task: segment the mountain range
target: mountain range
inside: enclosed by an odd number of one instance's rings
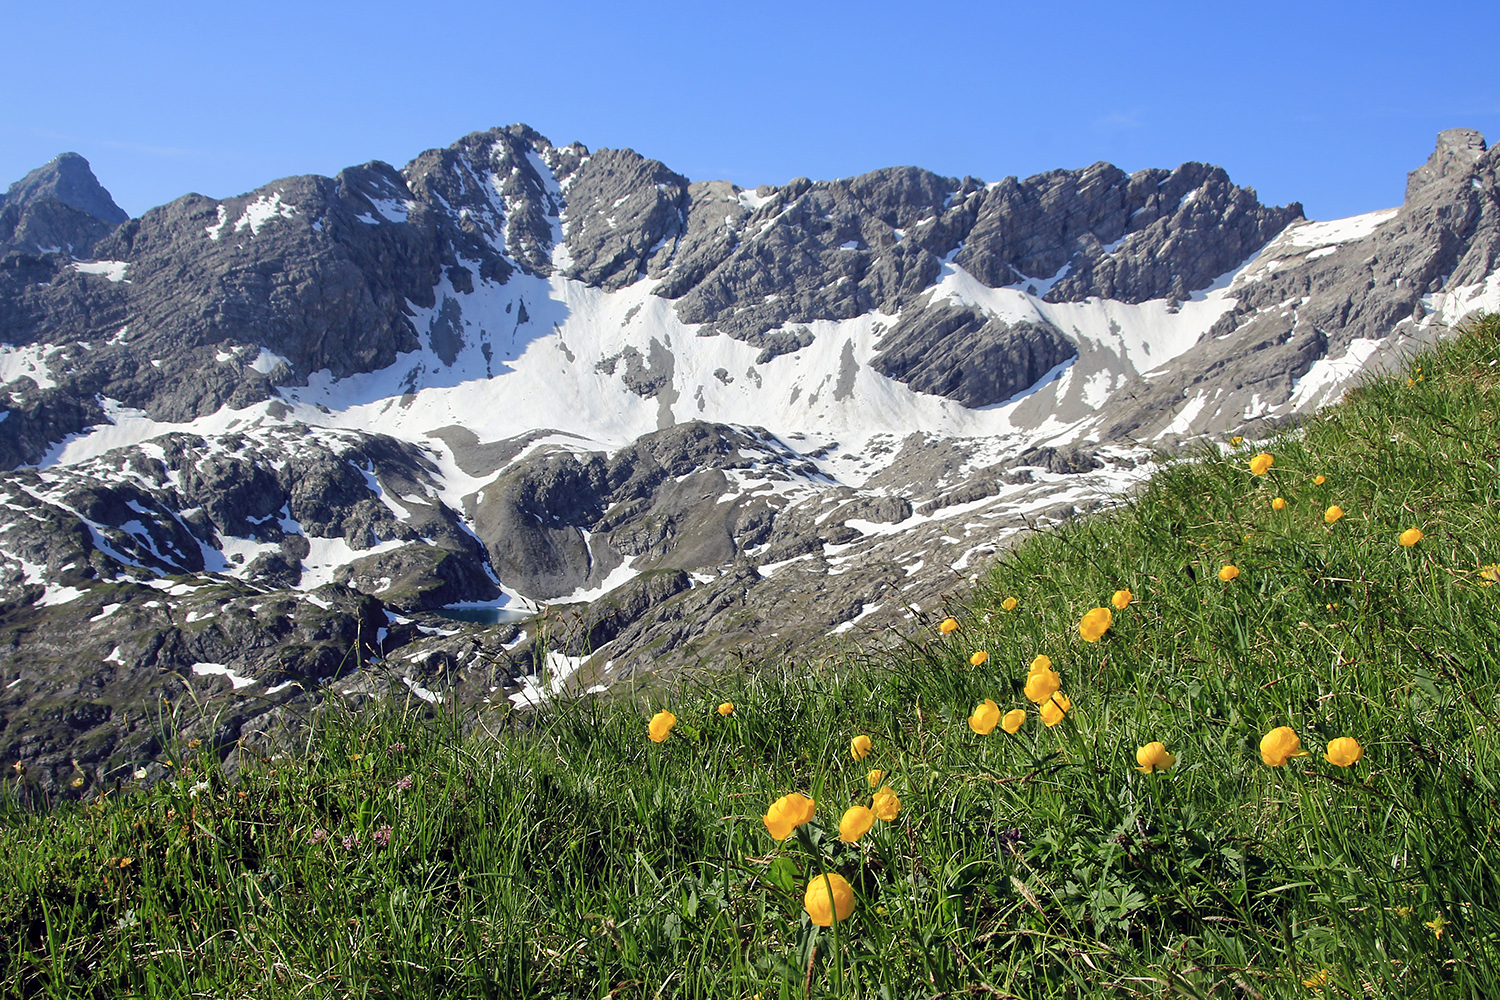
[[[1356,378],[1500,300],[1500,160],[1472,129],[1444,131],[1396,208],[1329,223],[1305,220],[1300,205],[1266,206],[1217,167],[1197,163],[1128,173],[1108,164],[989,182],[906,167],[746,190],[724,181],[693,181],[633,151],[560,146],[519,124],[469,135],[398,168],[375,161],[328,176],[288,177],[224,201],[192,194],[128,219],[77,154],[64,154],[9,187],[0,206],[0,752],[58,794],[78,794],[151,763],[176,730],[232,756],[248,738],[292,724],[325,698],[409,697],[483,716],[566,695],[617,692],[784,657],[811,659],[860,635],[929,617],[1016,536],[1116,499],[1187,441],[1261,435],[1335,398]]]

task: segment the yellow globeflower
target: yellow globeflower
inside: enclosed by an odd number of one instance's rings
[[[1097,642],[1110,627],[1112,623],[1112,613],[1109,608],[1097,607],[1084,614],[1078,626],[1081,637],[1087,642]]]
[[[1279,496],[1277,496],[1272,500],[1271,505],[1273,509],[1279,511],[1285,509],[1287,503],[1285,499]]]
[[[943,620],[939,626],[939,630],[942,634],[946,634],[950,633],[958,628],[958,622],[953,618],[950,617]]]
[[[830,926],[837,920],[845,920],[853,913],[855,906],[854,894],[851,886],[843,877],[835,873],[814,876],[808,884],[804,897],[804,906],[813,923],[824,928]]]
[[[1152,773],[1156,770],[1165,770],[1174,766],[1176,762],[1176,756],[1168,752],[1162,742],[1153,742],[1138,748],[1136,756],[1139,771],[1148,774]]]
[[[1064,694],[1058,693],[1053,695],[1050,699],[1039,707],[1040,716],[1044,724],[1049,728],[1055,726],[1061,722],[1066,714],[1071,708],[1071,700]]]
[[[1128,588],[1115,591],[1112,596],[1111,603],[1116,610],[1124,610],[1132,601],[1134,597]]]
[[[815,800],[796,793],[792,793],[782,797],[772,804],[763,818],[764,825],[775,840],[782,841],[792,834],[796,827],[811,821],[815,811]]]
[[[1029,667],[1029,673],[1035,673],[1044,671],[1048,671],[1052,669],[1052,662],[1049,657],[1044,654],[1040,654],[1034,658]]]
[[[1399,537],[1399,543],[1404,547],[1413,547],[1424,538],[1424,534],[1420,529],[1413,527],[1402,532]]]
[[[883,787],[874,794],[872,801],[872,808],[877,818],[887,822],[893,821],[897,816],[901,808],[901,802],[895,793],[888,787]]]
[[[1000,720],[1000,712],[996,703],[990,699],[984,699],[974,710],[968,719],[969,726],[976,734],[987,735],[991,733]]]
[[[1028,700],[1036,704],[1040,705],[1048,701],[1060,688],[1060,677],[1058,673],[1050,669],[1043,669],[1031,673],[1028,677],[1024,689],[1024,693]]]
[[[1240,574],[1240,570],[1232,564],[1226,564],[1218,571],[1218,578],[1223,582],[1230,582],[1237,578]]]
[[[872,789],[878,787],[884,778],[885,772],[879,769],[875,769],[868,772],[867,777],[867,784]]]
[[[1026,718],[1026,711],[1018,708],[1007,712],[1001,720],[1001,729],[1010,734],[1016,734],[1022,727]]]
[[[718,714],[726,716],[733,713],[735,709],[734,703],[726,701],[720,704],[717,709]]]
[[[839,839],[845,842],[852,843],[856,842],[872,827],[875,820],[875,814],[867,807],[856,805],[846,810],[839,824],[840,835]]]
[[[1489,587],[1500,581],[1500,563],[1480,567],[1479,571],[1480,581],[1480,585],[1484,587]]]
[[[1002,609],[1008,611],[1012,610],[1016,607],[1018,602],[1016,598],[1012,596],[1013,597],[1007,597],[1001,604]]]
[[[1313,479],[1314,485],[1323,485],[1326,481],[1326,477],[1320,474]]]
[[[1330,524],[1334,523],[1344,516],[1345,512],[1339,505],[1332,505],[1325,510],[1324,517],[1325,523]]]
[[[1300,749],[1300,737],[1289,727],[1283,726],[1272,730],[1263,737],[1260,744],[1260,750],[1263,761],[1267,766],[1278,767],[1283,766],[1293,757],[1309,756],[1307,752]]]
[[[850,751],[852,756],[856,761],[861,760],[872,750],[872,743],[871,738],[864,734],[860,734],[852,739],[850,743]]]
[[[666,740],[671,730],[677,721],[677,717],[669,711],[661,710],[651,718],[648,728],[648,736],[652,741],[660,743]]]
[[[982,666],[987,662],[989,655],[987,651],[980,650],[972,654],[969,662],[974,666]]]
[[[1249,460],[1249,467],[1251,472],[1255,475],[1264,475],[1274,463],[1274,459],[1272,455],[1262,452]]]
[[[1349,767],[1361,759],[1364,751],[1361,745],[1352,737],[1339,737],[1329,742],[1324,757],[1329,763],[1342,767]]]

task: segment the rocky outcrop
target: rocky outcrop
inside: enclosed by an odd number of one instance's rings
[[[160,580],[157,587],[134,582],[96,584],[87,594],[59,604],[12,611],[0,629],[0,758],[25,761],[28,779],[56,792],[72,791],[72,779],[86,775],[88,785],[75,794],[89,794],[151,762],[178,734],[173,723],[177,702],[213,704],[212,713],[182,712],[182,725],[211,749],[225,754],[258,721],[281,705],[361,667],[385,621],[378,602],[339,588],[328,588],[309,598],[294,593],[266,591],[232,581]]]
[[[645,436],[610,457],[598,454],[551,453],[519,462],[480,491],[471,510],[476,535],[483,541],[500,582],[539,599],[553,599],[596,586],[627,559],[638,569],[665,567],[690,570],[721,566],[763,541],[773,522],[775,505],[768,499],[747,497],[732,488],[726,474],[732,471],[752,481],[786,476],[792,464],[784,446],[730,427],[694,421]],[[727,502],[706,504],[702,501],[725,496]]]
[[[94,244],[128,218],[99,183],[84,158],[75,153],[64,153],[11,185],[0,198],[0,256],[11,249],[29,254],[63,253],[82,258],[89,257]]]
[[[879,340],[875,369],[921,392],[944,396],[973,408],[1004,402],[1030,388],[1052,369],[1077,355],[1077,347],[1050,324],[1024,322],[1008,323],[974,308],[940,302],[908,310]]]

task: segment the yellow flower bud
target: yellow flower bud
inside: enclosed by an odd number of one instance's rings
[[[982,666],[988,661],[989,655],[987,651],[981,650],[972,654],[969,662],[974,666]]]
[[[1307,752],[1300,749],[1300,739],[1290,727],[1284,726],[1272,730],[1263,737],[1260,744],[1260,750],[1263,761],[1267,766],[1278,767],[1283,766],[1293,757],[1308,756]]]
[[[1138,748],[1136,756],[1139,770],[1143,773],[1150,774],[1157,770],[1164,770],[1173,767],[1176,762],[1176,756],[1167,752],[1165,746],[1160,742],[1153,742]]]
[[[1018,602],[1014,596],[1008,597],[1002,602],[1001,606],[1003,610],[1008,611],[1012,610],[1016,607]]]
[[[1109,608],[1097,607],[1084,614],[1078,626],[1080,634],[1084,641],[1091,642],[1098,642],[1111,625],[1113,615]]]
[[[1117,610],[1124,610],[1132,602],[1133,598],[1132,592],[1128,589],[1117,590],[1112,596],[1111,601],[1112,606]]]
[[[804,897],[804,907],[813,923],[824,928],[830,926],[837,920],[844,920],[851,916],[855,907],[853,890],[849,883],[837,873],[813,876],[808,884]]]
[[[1000,720],[1000,712],[996,703],[990,699],[984,699],[974,710],[968,719],[968,724],[973,731],[980,735],[987,735],[991,733]]]
[[[1268,453],[1263,452],[1255,456],[1249,460],[1249,467],[1251,472],[1255,475],[1264,475],[1274,463],[1274,458]]]
[[[782,797],[772,804],[762,819],[769,833],[778,841],[784,840],[799,826],[811,821],[815,812],[815,800],[796,793],[792,793]]]
[[[1420,529],[1413,527],[1402,532],[1399,537],[1399,543],[1404,547],[1412,547],[1419,543],[1424,537],[1424,533]]]
[[[852,756],[856,761],[861,760],[872,750],[872,741],[867,735],[861,734],[852,739],[850,743],[850,751]]]
[[[1218,578],[1223,582],[1230,582],[1237,578],[1240,574],[1240,570],[1235,566],[1231,564],[1227,564],[1218,571]]]
[[[1018,708],[1010,711],[1005,714],[1001,722],[1001,726],[1004,731],[1010,734],[1015,734],[1020,730],[1024,723],[1026,718],[1026,712],[1022,709]]]
[[[648,736],[652,741],[660,743],[666,740],[671,730],[677,721],[677,717],[669,711],[661,710],[651,718],[648,728]]]
[[[1039,707],[1039,714],[1044,724],[1050,728],[1062,722],[1067,712],[1071,710],[1071,701],[1065,694],[1057,693]]]
[[[1272,500],[1271,505],[1273,509],[1279,511],[1285,509],[1287,503],[1285,499],[1279,496],[1277,496]]]
[[[1351,766],[1362,758],[1364,751],[1360,744],[1353,737],[1340,737],[1329,742],[1324,757],[1329,763],[1342,767],[1347,767]]]
[[[901,808],[900,800],[889,787],[883,787],[874,794],[872,801],[872,808],[877,818],[887,822],[893,821],[897,816]]]
[[[1049,669],[1032,672],[1028,677],[1024,689],[1025,697],[1034,703],[1040,705],[1047,702],[1060,688],[1060,677],[1058,673]]]
[[[939,626],[939,631],[945,635],[950,633],[958,628],[958,623],[955,619],[950,617],[942,621]]]
[[[1344,516],[1345,512],[1339,505],[1332,505],[1325,510],[1324,517],[1325,523],[1330,524],[1334,523]]]
[[[876,817],[870,808],[857,805],[846,810],[839,824],[840,840],[849,843],[857,842],[872,827]]]

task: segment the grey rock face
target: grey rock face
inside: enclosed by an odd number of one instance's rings
[[[892,168],[845,181],[814,183],[802,178],[740,204],[760,202],[752,213],[723,212],[726,192],[705,191],[705,202],[690,204],[687,230],[700,233],[720,227],[735,234],[734,247],[726,240],[698,240],[681,248],[663,267],[665,278],[657,293],[679,298],[678,313],[684,322],[710,324],[714,330],[751,342],[789,325],[820,319],[848,319],[876,308],[894,313],[935,279],[941,267],[932,249],[947,253],[964,227],[958,220],[972,207],[966,198],[950,208],[950,196],[967,192],[976,182],[961,183],[913,168]],[[690,288],[674,274],[678,270],[700,276]],[[908,244],[901,244],[906,226],[917,230]]]
[[[94,176],[86,160],[75,153],[64,153],[11,185],[0,199],[0,256],[10,249],[27,254],[63,253],[82,258],[89,257],[94,244],[128,218]]]
[[[653,256],[682,234],[688,202],[688,181],[656,161],[649,160],[632,151],[601,149],[586,157],[568,178],[567,199],[568,208],[567,245],[574,259],[568,276],[610,290],[622,288],[647,271]]]
[[[972,408],[1004,402],[1038,382],[1047,372],[1076,355],[1078,350],[1050,324],[1022,323],[1009,324],[969,307],[940,303],[907,311],[876,345],[880,353],[872,364],[878,371],[923,392],[948,397]]]
[[[110,224],[53,198],[43,197],[23,206],[19,204],[0,207],[0,252],[13,249],[26,253],[59,252],[82,257],[90,257],[93,246],[114,228]]]
[[[1102,162],[1081,171],[1054,171],[1021,181],[1009,177],[987,192],[975,224],[955,262],[992,287],[1050,278],[1069,266],[1045,296],[1050,301],[1079,301],[1092,295],[1136,303],[1154,298],[1184,298],[1243,262],[1291,222],[1302,217],[1300,204],[1275,209],[1260,205],[1252,189],[1233,186],[1222,169],[1191,162],[1173,170],[1143,170],[1130,175]]]
[[[467,291],[476,277],[503,284],[516,267],[544,276],[553,272],[553,248],[560,240],[560,223],[564,202],[558,183],[569,178],[588,152],[579,144],[558,148],[524,124],[505,128],[473,133],[444,150],[430,150],[419,155],[403,171],[414,199],[430,213],[441,235],[441,262],[458,291]]]
[[[69,794],[72,778],[85,774],[87,795],[149,763],[162,751],[162,715],[181,699],[215,704],[211,714],[185,716],[185,725],[211,749],[224,753],[275,713],[279,706],[359,667],[370,650],[361,648],[386,621],[378,602],[339,588],[325,588],[316,603],[285,592],[269,592],[229,581],[173,580],[177,594],[133,583],[97,585],[84,596],[56,606],[29,608],[8,615],[0,632],[0,754],[28,763],[28,779],[52,794]]]
[[[1029,447],[1008,464],[1011,468],[1040,467],[1053,474],[1074,475],[1103,468],[1104,464],[1097,456],[1075,446],[1059,447]]]
[[[24,208],[40,199],[51,198],[75,210],[93,217],[112,227],[127,221],[128,215],[115,204],[111,196],[99,183],[85,158],[75,153],[66,152],[11,185],[0,200],[0,207]]]
[[[1367,236],[1324,248],[1281,246],[1277,266],[1235,286],[1236,308],[1160,377],[1135,380],[1121,391],[1126,404],[1115,408],[1100,437],[1116,438],[1164,423],[1185,398],[1199,392],[1212,394],[1226,424],[1234,424],[1246,402],[1258,394],[1267,399],[1287,399],[1293,383],[1323,357],[1339,358],[1355,339],[1375,340],[1416,330],[1424,296],[1443,289],[1478,283],[1500,266],[1500,154],[1486,149],[1483,137],[1471,130],[1457,129],[1442,133],[1428,162],[1410,174],[1405,202],[1395,216]]]
[[[1023,180],[1011,178],[987,187],[969,177],[959,181],[912,168],[883,169],[846,181],[814,183],[801,179],[739,201],[758,206],[746,214],[728,203],[729,192],[703,192],[710,200],[701,210],[690,187],[686,229],[700,234],[693,246],[651,268],[664,278],[655,292],[677,300],[680,318],[755,344],[795,324],[848,318],[874,310],[897,313],[939,277],[942,259],[949,257],[991,287],[1055,279],[1046,297],[1052,301],[1077,301],[1095,295],[1136,302],[1163,297],[1183,298],[1237,266],[1303,213],[1297,204],[1278,210],[1259,205],[1253,191],[1232,185],[1223,170],[1191,162],[1173,171],[1149,170],[1130,175],[1104,163],[1079,171],[1056,171]]]
[[[691,570],[730,562],[744,549],[761,543],[774,518],[765,501],[746,497],[724,505],[704,505],[702,499],[727,492],[724,470],[759,470],[758,476],[784,475],[785,458],[768,443],[726,426],[691,421],[645,436],[608,459],[601,455],[542,454],[514,466],[480,491],[472,510],[475,533],[482,539],[501,583],[548,600],[597,584],[628,557],[639,570],[657,566]]]

